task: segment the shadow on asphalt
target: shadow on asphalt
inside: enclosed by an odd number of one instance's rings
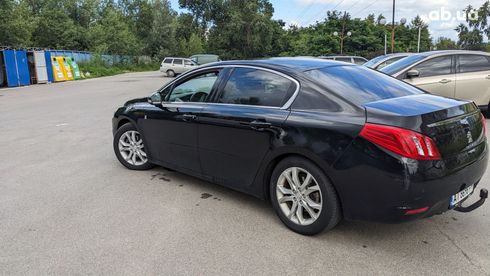
[[[180,184],[183,186],[187,186],[193,189],[202,190],[203,198],[214,197],[219,197],[220,200],[249,205],[258,215],[267,217],[270,222],[284,227],[284,231],[289,231],[280,221],[277,217],[269,201],[264,201],[244,193],[190,176],[171,170],[161,167],[157,167],[150,171],[150,179],[160,179],[163,185],[173,181],[186,184]],[[433,219],[429,218],[422,221],[417,221],[398,224],[389,224],[355,221],[341,221],[337,227],[330,231],[319,234],[314,237],[324,239],[328,239],[333,236],[342,236],[348,239],[353,237],[363,240],[373,240],[394,239],[401,238],[403,234],[414,230],[417,232],[422,230],[430,225],[422,222]],[[446,220],[451,220],[449,215]]]

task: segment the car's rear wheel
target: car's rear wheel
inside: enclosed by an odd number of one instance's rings
[[[168,77],[174,77],[175,76],[175,72],[172,70],[167,70],[167,72],[166,72]]]
[[[272,174],[270,189],[271,200],[276,213],[284,224],[295,232],[306,235],[313,235],[331,229],[337,225],[341,218],[340,204],[336,192],[334,188],[323,171],[310,161],[306,159],[298,157],[292,157],[283,160],[276,166]]]
[[[146,170],[151,168],[154,166],[149,162],[147,154],[142,135],[138,132],[132,123],[127,123],[119,128],[116,133],[114,137],[113,146],[115,153],[119,161],[126,167],[133,170]]]

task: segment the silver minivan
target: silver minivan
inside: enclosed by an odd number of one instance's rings
[[[456,50],[449,50],[447,51],[437,51],[415,54],[400,60],[380,70],[381,71],[416,86],[433,94],[453,98],[474,101],[482,111],[488,110],[490,103],[490,54],[485,52]]]
[[[198,66],[195,62],[190,59],[186,58],[172,57],[166,57],[162,62],[160,67],[160,71],[164,73],[169,77],[173,77],[177,75],[185,72],[194,68]]]

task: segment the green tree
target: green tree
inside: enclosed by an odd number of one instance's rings
[[[474,28],[470,31],[469,27],[463,24],[461,24],[455,29],[458,33],[458,44],[460,48],[468,50],[478,50],[482,49],[483,45],[483,38],[482,33],[478,28]]]
[[[449,38],[443,37],[439,37],[436,42],[434,46],[439,50],[451,50],[458,49],[458,46],[456,42]]]
[[[153,13],[153,20],[150,29],[149,37],[146,41],[146,48],[145,52],[152,56],[156,56],[160,59],[166,56],[171,55],[176,52],[176,47],[177,41],[175,37],[176,27],[177,23],[175,11],[171,9],[170,4],[167,0],[155,0],[152,5]]]
[[[112,7],[107,7],[102,18],[95,26],[90,29],[90,37],[92,49],[99,53],[104,54],[136,55],[140,53],[142,46],[136,37],[131,31],[128,23],[125,22],[122,14]]]
[[[29,10],[27,5],[22,3],[18,3],[13,0],[0,0],[0,45],[19,47],[31,46],[32,42],[32,32],[36,23]]]

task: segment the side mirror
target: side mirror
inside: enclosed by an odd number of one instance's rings
[[[162,103],[162,97],[160,93],[161,92],[156,92],[154,93],[148,98],[148,102],[153,105],[161,105]]]
[[[407,78],[416,78],[420,76],[420,72],[417,70],[409,70],[407,73]]]

